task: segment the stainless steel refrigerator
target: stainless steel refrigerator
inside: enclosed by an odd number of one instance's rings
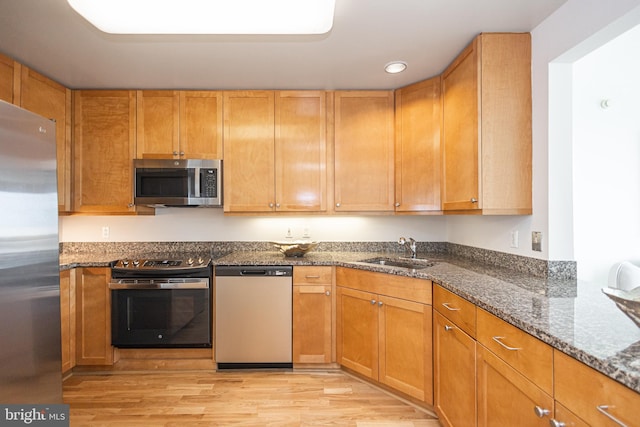
[[[35,403],[62,403],[60,320],[59,256],[55,127],[52,121],[0,100],[0,404]]]

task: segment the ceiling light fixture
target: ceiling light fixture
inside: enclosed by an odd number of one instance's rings
[[[403,61],[394,61],[386,64],[384,68],[387,73],[394,74],[399,73],[405,71],[407,67],[407,63]]]
[[[331,30],[336,0],[141,0],[67,0],[70,6],[78,13],[103,32],[115,34],[249,34],[323,34]]]

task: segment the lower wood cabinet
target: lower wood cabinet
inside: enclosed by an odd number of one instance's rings
[[[433,404],[432,345],[432,309],[430,304],[432,283],[430,281],[348,269],[338,267],[336,274],[337,294],[337,362],[342,366],[428,404]],[[416,300],[405,297],[413,292]]]
[[[332,267],[320,266],[295,266],[293,274],[293,364],[327,364],[332,362],[333,324],[333,308]]]
[[[76,271],[76,308],[77,314],[76,323],[76,364],[80,366],[85,365],[112,365],[114,360],[114,352],[111,343],[111,327],[110,294],[108,287],[110,279],[110,269],[105,267],[98,268],[81,268]]]
[[[62,364],[61,368],[62,372],[66,372],[72,369],[76,363],[76,311],[75,288],[75,270],[64,270],[60,272],[60,301],[61,323],[61,354]]]
[[[476,425],[476,341],[454,323],[434,310],[434,328],[433,332],[434,352],[434,406],[443,427],[472,427]]]
[[[598,426],[638,426],[640,421],[640,394],[611,379],[567,355],[554,349],[554,372],[555,398],[558,403],[554,420],[562,422],[567,426],[571,426],[573,421],[577,426],[585,425]]]

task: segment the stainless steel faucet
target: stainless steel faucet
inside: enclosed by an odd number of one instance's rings
[[[409,238],[408,242],[404,237],[400,237],[398,241],[398,243],[411,251],[411,258],[416,258],[417,256],[417,251],[416,242],[413,238]]]

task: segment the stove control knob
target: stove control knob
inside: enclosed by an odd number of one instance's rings
[[[134,266],[137,267],[138,267],[140,263],[139,260],[134,260],[132,261]]]
[[[129,261],[127,260],[122,260],[122,264],[125,268],[126,267],[129,265]]]
[[[203,258],[200,257],[198,260],[198,263],[201,265],[205,263],[203,262],[205,262]]]
[[[188,266],[189,265],[193,265],[194,261],[194,259],[193,258],[189,258],[187,261]]]

